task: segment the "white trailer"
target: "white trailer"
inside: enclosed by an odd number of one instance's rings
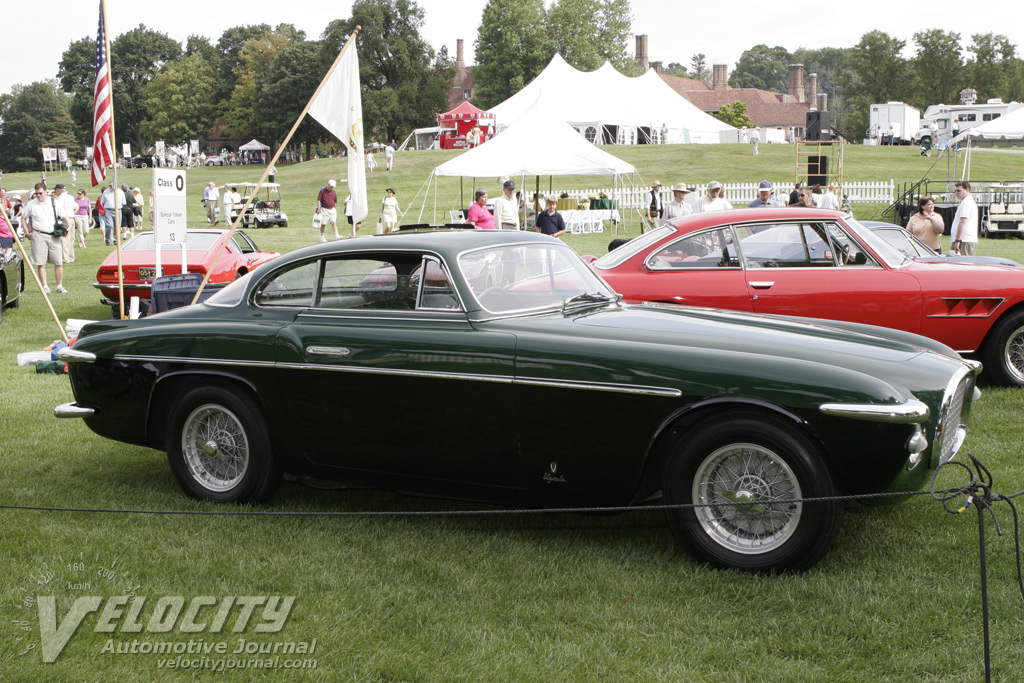
[[[914,107],[901,102],[892,101],[884,104],[872,104],[870,109],[868,138],[877,139],[881,136],[883,145],[886,141],[885,138],[890,125],[893,130],[893,144],[910,144],[914,141],[919,129],[921,116],[919,110]]]
[[[934,146],[941,140],[949,140],[955,131],[961,133],[1023,107],[1024,103],[1014,102],[1005,103],[1000,99],[989,99],[985,104],[977,103],[950,105],[941,104],[929,106],[921,119],[919,132],[914,141],[920,143],[928,142]]]

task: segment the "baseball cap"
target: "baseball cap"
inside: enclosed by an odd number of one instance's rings
[[[773,189],[771,182],[767,180],[762,180],[759,185],[759,191],[769,191]]]
[[[716,189],[721,189],[721,183],[717,181],[710,181],[707,185],[707,189],[709,190]]]
[[[336,182],[334,179],[330,179],[328,183],[329,186],[332,187],[336,187]]]
[[[513,191],[516,187],[514,181],[510,180],[506,180],[503,184],[503,188],[506,189],[513,189]]]
[[[58,184],[54,186],[54,190],[61,190],[65,189],[65,185],[63,184]]]

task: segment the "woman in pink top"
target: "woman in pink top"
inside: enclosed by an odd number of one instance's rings
[[[475,194],[475,202],[469,209],[467,218],[467,222],[478,228],[491,230],[495,229],[494,218],[490,211],[486,208],[486,202],[488,198],[487,190],[482,189],[478,189]]]
[[[82,248],[86,247],[85,237],[87,236],[89,228],[89,217],[91,205],[84,189],[79,189],[75,201],[78,207],[74,219],[78,236],[78,246]]]
[[[911,216],[906,228],[932,249],[936,251],[941,251],[940,238],[945,229],[943,218],[935,209],[934,199],[930,197],[920,197],[918,204],[918,212]]]

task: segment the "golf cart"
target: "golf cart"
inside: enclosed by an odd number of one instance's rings
[[[260,188],[258,193],[249,209],[242,218],[242,226],[247,227],[262,228],[276,225],[287,228],[287,215],[281,211],[281,204],[280,185],[275,183],[264,183]],[[255,183],[243,183],[238,186],[242,195],[242,204],[236,207],[240,209],[248,200],[257,186]]]

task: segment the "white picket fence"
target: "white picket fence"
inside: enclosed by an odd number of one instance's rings
[[[851,203],[879,203],[890,204],[895,201],[895,186],[894,179],[886,181],[848,182],[836,192],[840,199],[845,193]],[[598,197],[602,192],[610,198],[618,199],[626,209],[645,209],[649,201],[649,188],[620,188],[616,191],[609,188],[589,189],[553,190],[554,196],[559,196],[564,193],[583,202],[589,197]],[[742,207],[757,198],[759,181],[746,183],[723,183],[724,197],[738,208]],[[775,195],[781,201],[788,202],[789,194],[795,185],[790,181],[778,181],[770,179],[775,189]],[[674,198],[670,187],[663,186],[661,192],[665,204]],[[690,196],[698,196],[706,186],[706,183],[697,186],[689,185],[694,191]]]

